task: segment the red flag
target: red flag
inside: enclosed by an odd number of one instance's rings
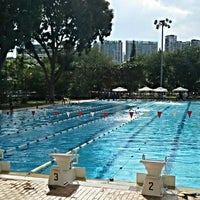
[[[158,114],[157,112],[159,119],[161,117],[162,113],[163,112],[158,111]]]
[[[78,113],[79,117],[81,117],[82,116],[82,112],[80,110]]]
[[[58,111],[55,111],[54,114],[56,117],[58,115]]]
[[[129,112],[131,119],[133,116],[133,111],[131,111]]]
[[[192,111],[188,111],[187,113],[189,118],[191,117]]]

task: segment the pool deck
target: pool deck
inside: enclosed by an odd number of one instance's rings
[[[48,185],[48,177],[42,176],[38,176],[36,177],[28,175],[18,175],[0,174],[0,200],[8,199],[11,200],[74,200],[176,200],[187,199],[181,197],[177,195],[182,191],[191,192],[200,192],[196,190],[186,189],[183,190],[179,189],[171,190],[167,190],[162,198],[157,197],[153,197],[143,196],[141,193],[141,187],[137,186],[133,183],[117,182],[112,182],[100,180],[92,179],[88,179],[85,181],[74,181],[73,184],[68,185],[65,187],[58,187],[55,189],[49,190]],[[188,195],[189,200],[195,199],[196,200],[200,200],[200,196],[195,198]]]

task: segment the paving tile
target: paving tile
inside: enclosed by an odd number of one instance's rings
[[[41,181],[32,180],[12,179],[0,178],[0,200],[7,200],[5,199],[14,200],[184,200],[184,199],[174,194],[165,194],[163,198],[149,197],[144,197],[141,193],[141,189],[129,187],[125,185],[121,184],[114,185],[109,183],[104,182],[103,184],[98,184],[98,181],[94,182],[88,182],[87,184],[79,182],[75,184],[68,185],[67,187],[58,187],[54,190],[50,191],[47,184],[47,180]],[[188,200],[200,200],[200,198],[188,197]],[[89,187],[89,183],[91,184]]]

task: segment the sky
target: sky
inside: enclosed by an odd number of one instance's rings
[[[167,18],[172,20],[171,27],[169,29],[164,27],[164,35],[177,35],[177,41],[189,41],[192,39],[196,39],[200,40],[200,0],[107,0],[110,4],[109,8],[113,9],[114,15],[112,31],[110,36],[105,39],[108,40],[121,40],[124,42],[125,40],[148,41],[157,41],[159,46],[161,42],[161,28],[157,30],[154,21],[157,20],[163,20]]]
[[[200,0],[107,0],[110,4],[110,8],[113,9],[114,15],[112,31],[110,36],[105,39],[108,40],[122,40],[124,45],[126,40],[147,41],[157,41],[160,49],[161,37],[161,28],[157,30],[153,22],[156,20],[163,20],[167,18],[172,20],[171,28],[164,28],[164,35],[177,35],[177,41],[189,41],[192,39],[196,39],[200,40]]]

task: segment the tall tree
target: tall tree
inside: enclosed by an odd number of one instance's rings
[[[70,91],[70,93],[80,97],[88,97],[89,92],[95,90],[93,91],[97,90],[100,91],[106,88],[106,89],[110,89],[114,81],[114,73],[117,68],[111,58],[100,52],[99,52],[97,48],[92,48],[90,52],[88,53],[82,53],[81,56],[77,57],[77,66],[73,73],[72,72],[71,84],[68,88],[68,91]]]
[[[42,15],[40,24],[34,34],[33,39],[39,43],[46,53],[48,62],[46,63],[40,58],[36,49],[31,39],[26,45],[26,49],[30,55],[34,57],[41,66],[45,74],[45,78],[47,83],[49,95],[53,101],[54,95],[54,91],[56,82],[58,81],[61,75],[69,66],[72,61],[73,55],[76,50],[80,52],[84,49],[90,48],[93,42],[98,38],[103,41],[104,37],[109,36],[112,28],[112,23],[113,13],[111,9],[109,9],[109,3],[104,0],[42,0],[43,4],[42,10]]]
[[[34,29],[38,19],[39,15],[40,0],[0,0],[0,69],[1,71],[3,65],[4,65],[8,52],[16,46],[18,46],[24,41],[28,39],[30,39],[31,34]]]
[[[133,40],[131,52],[130,57],[130,61],[134,61],[136,58],[136,48],[135,41]]]
[[[144,85],[148,84],[146,85],[153,87],[157,87],[159,86],[160,76],[160,52],[158,52],[158,53],[147,56],[146,55],[143,61],[144,63],[144,71],[145,77],[146,83],[145,81]]]

